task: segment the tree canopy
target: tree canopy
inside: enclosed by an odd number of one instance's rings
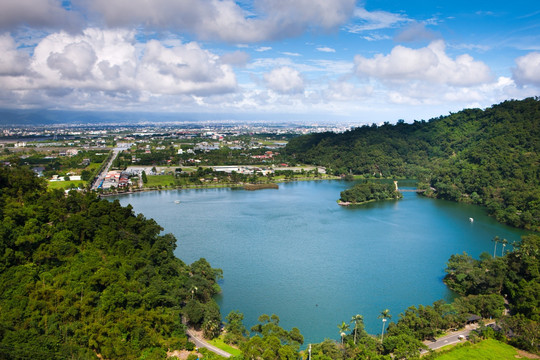
[[[182,314],[195,326],[203,326],[209,322],[220,322],[219,308],[212,298],[219,290],[216,282],[222,271],[213,268],[203,258],[188,266],[173,255],[177,240],[170,234],[161,235],[162,228],[154,221],[133,213],[131,206],[123,207],[118,202],[102,200],[91,193],[83,194],[73,191],[66,195],[61,191],[47,191],[44,181],[34,176],[31,171],[18,168],[0,167],[0,357],[16,359],[39,358],[95,358],[96,353],[108,359],[123,359],[138,358],[145,352],[164,355],[167,348],[181,349],[189,346],[182,321]],[[194,294],[189,290],[194,287],[198,288]]]

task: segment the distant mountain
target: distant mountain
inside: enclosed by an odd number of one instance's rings
[[[381,126],[363,126],[341,134],[325,133],[302,136],[291,140],[285,149],[288,154],[300,162],[325,166],[336,174],[361,174],[367,177],[387,177],[418,178],[424,188],[436,188],[435,192],[428,190],[425,195],[457,201],[485,205],[491,214],[501,221],[517,227],[540,231],[540,98],[529,98],[521,101],[507,101],[484,110],[470,109],[426,121],[416,121],[410,125],[400,121],[394,125],[387,123]]]
[[[173,122],[198,121],[198,117],[184,114],[158,113],[115,112],[79,111],[43,110],[5,110],[0,110],[0,126],[29,126],[33,125],[37,126],[50,125],[75,125],[79,124],[88,125],[116,125],[153,123],[160,122]]]

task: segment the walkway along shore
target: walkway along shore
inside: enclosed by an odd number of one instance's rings
[[[203,347],[216,354],[227,358],[230,358],[232,355],[227,352],[216,347],[208,343],[204,340],[198,337],[197,336],[193,330],[188,328],[186,332],[188,336],[195,344],[197,348],[199,348]]]

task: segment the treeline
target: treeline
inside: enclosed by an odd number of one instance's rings
[[[402,198],[403,196],[400,192],[396,190],[394,184],[384,183],[364,182],[359,184],[355,184],[352,188],[345,190],[341,192],[339,202],[344,203],[359,204],[372,201],[387,200],[394,200]]]
[[[91,193],[83,194],[72,191],[66,197],[63,191],[47,191],[45,182],[27,170],[0,166],[0,358],[13,359],[39,358],[44,359],[95,359],[97,354],[108,359],[165,358],[167,349],[190,349],[194,346],[187,339],[182,318],[209,333],[219,328],[221,317],[213,296],[220,291],[216,281],[221,275],[221,270],[212,268],[203,258],[188,266],[173,255],[177,240],[170,234],[160,235],[162,228],[152,220],[133,214],[132,207],[121,207],[118,201],[112,202],[101,200]]]
[[[539,352],[540,342],[540,235],[529,235],[523,237],[521,242],[515,246],[515,250],[499,257],[493,257],[486,253],[481,254],[480,259],[474,259],[465,253],[461,255],[453,255],[448,262],[444,281],[449,288],[464,296],[501,296],[508,301],[512,316],[503,318],[501,322],[505,334],[511,334],[510,344],[530,351]],[[495,250],[498,243],[505,241],[496,237],[494,241]]]
[[[426,121],[416,121],[411,124],[404,123],[363,126],[341,134],[329,133],[312,134],[291,139],[285,149],[286,153],[297,161],[309,164],[325,166],[335,175],[352,173],[362,175],[367,178],[417,178],[428,196],[486,206],[490,214],[500,221],[516,227],[540,231],[540,98],[530,98],[520,101],[507,101],[484,110],[470,109]]]

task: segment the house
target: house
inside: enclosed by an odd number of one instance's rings
[[[469,314],[469,315],[466,322],[468,324],[478,323],[477,322],[482,319],[480,316],[473,314]]]

